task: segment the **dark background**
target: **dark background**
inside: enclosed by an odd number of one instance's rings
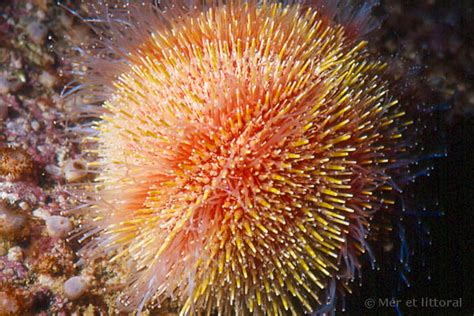
[[[423,225],[429,229],[432,245],[422,249],[416,240],[409,240],[410,248],[414,251],[411,264],[411,273],[407,274],[411,287],[401,286],[399,290],[394,289],[400,281],[384,272],[375,272],[367,265],[363,272],[362,287],[356,286],[355,294],[347,298],[347,315],[397,315],[397,309],[378,306],[368,309],[364,304],[367,299],[381,299],[394,297],[401,300],[400,311],[403,315],[474,315],[474,121],[473,117],[474,109],[474,1],[418,1],[383,1],[376,13],[386,18],[379,31],[373,34],[376,39],[373,49],[384,55],[401,59],[420,73],[414,78],[427,86],[425,96],[427,104],[448,104],[450,109],[437,115],[436,124],[440,124],[448,156],[435,162],[435,170],[429,178],[420,180],[418,186],[439,202],[439,208],[445,215],[422,218]],[[412,299],[420,300],[425,297],[445,300],[462,298],[462,308],[406,308],[405,301]]]

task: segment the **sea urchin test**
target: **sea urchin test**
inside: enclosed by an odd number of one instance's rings
[[[374,216],[390,211],[393,207],[397,176],[406,172],[412,147],[406,136],[413,123],[402,104],[390,90],[386,64],[368,54],[365,41],[359,39],[368,13],[354,10],[337,20],[329,1],[290,2],[229,0],[200,2],[182,1],[141,4],[100,2],[92,6],[103,18],[89,20],[100,35],[98,42],[86,51],[86,72],[82,78],[82,91],[100,101],[100,107],[85,107],[84,111],[94,118],[92,128],[85,124],[90,170],[97,176],[84,189],[82,254],[86,262],[105,255],[111,264],[128,266],[129,271],[119,300],[133,310],[141,311],[150,303],[172,302],[182,314],[205,312],[226,315],[256,314],[289,315],[316,312],[329,303],[338,292],[350,292],[352,280],[361,266],[361,256],[370,249],[367,242]]]

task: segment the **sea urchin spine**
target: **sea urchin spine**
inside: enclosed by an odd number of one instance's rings
[[[211,1],[191,6],[180,0],[176,4],[134,5],[126,3],[105,14],[108,26],[99,30],[102,34],[102,46],[89,51],[88,72],[83,78],[84,91],[105,101],[95,124],[96,134],[89,137],[90,166],[98,175],[94,182],[86,185],[85,239],[94,236],[81,250],[87,260],[106,253],[112,262],[126,262],[131,270],[122,299],[139,311],[152,300],[160,304],[168,300],[176,302],[182,314],[204,311],[225,315],[250,313],[282,315],[314,312],[326,303],[326,292],[335,286],[346,291],[360,266],[359,257],[369,249],[366,240],[374,214],[391,211],[396,175],[405,172],[411,148],[404,137],[413,122],[389,90],[390,85],[385,78],[387,65],[371,57],[364,41],[357,39],[361,18],[354,14],[352,27],[338,22],[315,6],[297,2],[282,4],[275,1]]]

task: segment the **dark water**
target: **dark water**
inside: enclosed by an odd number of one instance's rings
[[[430,102],[435,103],[448,99],[452,109],[441,116],[441,121],[446,123],[446,144],[448,157],[435,163],[435,170],[429,178],[421,180],[424,190],[433,192],[433,196],[439,201],[439,209],[445,214],[440,217],[424,217],[423,222],[429,227],[432,243],[430,247],[418,249],[413,255],[411,265],[412,272],[407,274],[411,287],[401,286],[399,291],[394,290],[394,284],[405,282],[387,276],[386,271],[378,272],[371,271],[370,267],[365,268],[362,287],[357,287],[356,294],[347,300],[348,315],[396,315],[400,313],[404,315],[474,315],[474,124],[472,100],[459,96],[473,94],[474,72],[472,54],[474,39],[474,5],[472,1],[415,1],[383,1],[384,14],[388,12],[385,26],[389,28],[385,30],[382,36],[385,40],[390,38],[395,39],[398,54],[403,55],[412,48],[415,52],[417,61],[423,66],[428,74],[424,79],[430,80],[430,73],[439,68],[442,76],[455,91],[442,95],[441,89],[433,89]],[[416,240],[408,241],[412,249],[417,248]],[[367,307],[371,300],[375,301],[375,307]],[[418,33],[415,40],[411,38],[413,33]],[[460,46],[455,48],[458,42]]]

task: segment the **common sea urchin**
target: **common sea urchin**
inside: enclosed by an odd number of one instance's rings
[[[367,21],[365,11],[346,11],[345,21],[335,19],[330,8],[300,1],[282,4],[275,1],[237,1],[207,1],[196,6],[182,0],[174,4],[135,5],[95,6],[107,25],[98,29],[101,34],[100,45],[89,51],[83,91],[105,101],[94,124],[95,135],[88,137],[91,156],[90,166],[98,174],[94,182],[86,186],[85,239],[94,236],[82,250],[86,259],[106,254],[112,262],[126,262],[130,267],[122,300],[137,310],[152,300],[160,304],[167,300],[178,303],[181,314],[204,311],[227,315],[252,313],[282,315],[314,312],[324,305],[335,288],[350,291],[349,281],[357,274],[361,254],[370,250],[367,241],[373,217],[390,212],[398,175],[407,172],[413,145],[404,137],[413,122],[390,90],[390,84],[385,78],[387,65],[371,56],[358,36]]]

